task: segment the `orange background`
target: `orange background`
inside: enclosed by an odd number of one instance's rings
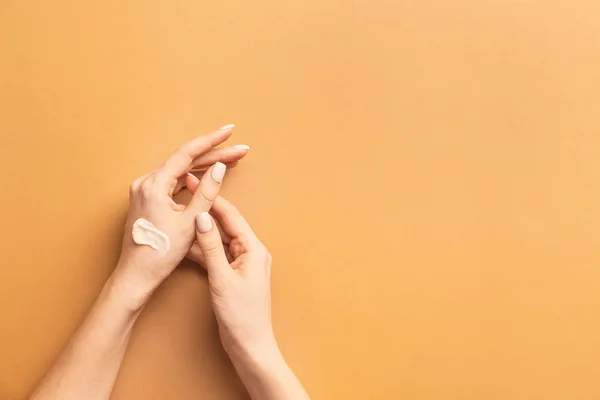
[[[226,177],[225,195],[238,205],[274,255],[273,280],[274,324],[283,353],[315,399],[600,399],[600,5],[599,1],[423,0],[193,1],[40,1],[4,0],[0,2],[0,219],[2,247],[0,306],[0,399],[24,398],[48,368],[87,311],[117,261],[130,181],[156,166],[182,142],[227,123],[237,124],[233,142],[253,146],[247,159]],[[237,399],[246,396],[218,342],[203,273],[185,264],[161,287],[138,322],[114,392],[114,399]]]

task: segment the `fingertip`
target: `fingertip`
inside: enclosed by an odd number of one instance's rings
[[[224,177],[227,168],[225,164],[221,162],[216,162],[212,168],[211,171],[211,176],[214,181],[218,183],[221,183]]]
[[[196,176],[189,172],[188,172],[185,179],[185,184],[188,189],[191,193],[195,192],[198,186],[200,181]]]
[[[234,125],[232,124],[228,124],[212,132],[212,143],[213,147],[218,145],[220,144],[229,138],[232,134],[233,129]]]
[[[195,175],[190,172],[187,173],[187,174],[191,179],[195,181],[199,181],[199,180]]]
[[[205,233],[209,232],[212,228],[213,224],[212,223],[212,219],[209,213],[207,212],[202,212],[196,215],[196,222],[197,230],[201,233]]]

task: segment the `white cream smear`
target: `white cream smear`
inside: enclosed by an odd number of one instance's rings
[[[156,250],[161,257],[166,255],[170,247],[170,240],[166,234],[155,227],[152,223],[145,219],[139,218],[133,223],[132,234],[133,240],[136,244],[149,246]]]

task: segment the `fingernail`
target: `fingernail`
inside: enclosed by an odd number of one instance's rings
[[[219,130],[228,130],[233,128],[236,126],[233,124],[229,124],[225,125],[219,128]]]
[[[188,175],[196,180],[198,180],[198,178],[193,174],[189,172],[186,174]]]
[[[199,214],[198,214],[196,218],[197,228],[200,233],[204,233],[209,232],[212,228],[212,221],[211,217],[208,212],[203,212]]]
[[[239,145],[234,145],[233,148],[239,150],[249,150],[250,148],[250,146],[243,144],[237,144]]]
[[[216,181],[217,183],[221,183],[223,179],[226,169],[226,165],[220,162],[216,162],[218,163],[215,163],[211,171],[211,175],[212,179]]]

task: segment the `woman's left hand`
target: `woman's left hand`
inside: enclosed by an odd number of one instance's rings
[[[158,169],[135,180],[130,186],[130,203],[120,259],[115,274],[128,295],[133,301],[143,304],[154,290],[175,268],[187,254],[195,239],[195,218],[197,214],[210,210],[213,202],[218,194],[227,164],[233,165],[247,154],[248,146],[239,146],[217,149],[212,149],[228,139],[232,132],[233,126],[225,126],[207,135],[198,137],[180,147]],[[132,228],[135,221],[141,218],[146,219],[169,238],[170,246],[166,254],[162,255],[149,246],[136,244],[132,237]],[[184,185],[187,172],[213,164],[202,177],[192,199],[187,206],[175,203],[172,196]]]

